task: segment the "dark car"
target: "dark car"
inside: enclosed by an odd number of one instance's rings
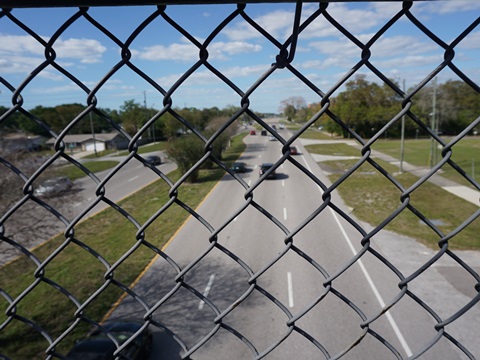
[[[246,164],[243,162],[236,162],[232,164],[231,169],[233,172],[240,173],[245,173],[246,171]]]
[[[298,154],[298,150],[297,147],[293,146],[290,146],[290,155],[296,155]]]
[[[147,163],[156,166],[161,164],[161,158],[158,156],[152,155],[145,157],[146,164]],[[144,164],[145,166],[147,165],[145,164]]]
[[[261,133],[262,136],[266,136],[267,135],[267,131],[266,130],[262,130]]]
[[[35,194],[41,196],[56,195],[65,192],[69,190],[73,187],[73,183],[68,177],[64,176],[62,177],[57,177],[48,179],[41,183],[35,191]]]
[[[261,176],[274,166],[274,164],[272,163],[263,163],[260,167],[259,173],[260,175]],[[276,173],[274,169],[267,177],[267,179],[275,179],[276,177]]]
[[[113,355],[117,348],[113,341],[100,329],[96,329],[86,338],[78,341],[67,355],[67,359],[72,360],[113,360],[116,358]],[[136,337],[122,352],[122,359],[136,360],[147,359],[150,355],[152,347],[152,334],[148,328]],[[117,340],[120,346],[124,343],[142,327],[142,324],[132,321],[130,322],[108,322],[102,326]]]

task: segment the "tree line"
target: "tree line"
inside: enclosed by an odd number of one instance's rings
[[[109,121],[122,127],[129,135],[133,136],[152,118],[160,111],[154,108],[148,108],[133,100],[127,100],[117,109],[99,108],[81,117],[70,130],[69,134],[105,133],[114,131]],[[11,114],[1,122],[0,133],[24,132],[30,134],[50,137],[49,129],[58,134],[64,129],[86,109],[85,105],[75,103],[59,105],[52,107],[37,106],[28,111],[30,117],[18,111]],[[232,116],[240,108],[232,106],[228,106],[222,109],[216,107],[200,109],[194,108],[175,108],[174,111],[177,116],[183,119],[200,131],[205,130],[210,122],[215,118]],[[147,130],[144,135],[155,140],[165,140],[187,132],[188,128],[181,123],[175,116],[168,112],[158,118]],[[9,109],[0,105],[0,116],[6,113]],[[38,124],[34,119],[38,120],[45,124],[45,127]],[[242,120],[249,121],[246,116],[242,116]]]
[[[358,134],[366,139],[373,136],[401,111],[403,98],[386,84],[380,85],[376,83],[367,81],[364,75],[359,75],[345,84],[345,89],[336,96],[330,98],[330,111]],[[412,106],[410,110],[417,118],[430,127],[434,126],[434,130],[440,134],[455,135],[461,132],[475,120],[480,114],[480,94],[463,81],[457,80],[449,80],[442,84],[429,83],[416,93],[412,98]],[[304,99],[300,97],[291,97],[281,102],[281,111],[288,120],[301,123],[307,121],[322,109],[320,102],[307,105]],[[348,136],[347,132],[329,116],[324,114],[316,123],[332,134]],[[427,134],[407,115],[405,121],[405,136],[410,137],[422,136]],[[385,137],[397,138],[401,136],[401,124],[399,120],[395,125],[387,130]],[[433,116],[435,120],[435,126],[432,122]],[[408,89],[407,94],[414,89]],[[398,88],[403,87],[397,83]]]

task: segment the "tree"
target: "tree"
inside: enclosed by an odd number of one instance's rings
[[[145,110],[139,103],[136,103],[133,99],[125,101],[123,105],[120,108],[120,113],[121,123],[126,132],[133,136],[135,135],[142,126],[147,120]]]
[[[365,78],[365,75],[358,75],[355,79],[346,83],[346,90],[342,92],[336,97],[332,111],[345,123],[363,137],[370,137],[378,131],[401,110],[401,99],[388,85],[384,84],[381,86],[375,83],[368,82]],[[398,131],[397,126],[396,128],[389,131],[392,136],[394,131]]]
[[[301,110],[307,108],[306,103],[303,97],[293,96],[288,98],[281,101],[280,106],[280,110],[289,121],[305,121],[305,113],[302,112],[302,118],[298,119],[296,117],[297,113]]]
[[[218,160],[222,160],[222,154],[226,149],[231,138],[237,131],[239,126],[238,121],[234,121],[231,125],[226,128],[215,140],[212,145],[213,153],[212,155]],[[207,137],[213,136],[217,130],[221,128],[230,118],[226,116],[220,116],[214,118],[210,120],[205,130],[205,133]],[[213,166],[210,162],[206,166]]]
[[[183,174],[190,170],[201,158],[204,154],[204,142],[194,134],[188,134],[175,139],[172,139],[168,142],[166,151],[169,157],[173,159],[176,162],[179,169]],[[197,168],[189,177],[186,181],[193,182],[198,181],[199,173],[199,169]]]

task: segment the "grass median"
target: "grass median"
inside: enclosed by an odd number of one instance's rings
[[[353,209],[353,214],[359,219],[375,226],[380,224],[401,205],[400,197],[402,192],[369,163],[365,163],[352,174],[352,175],[339,185],[337,189],[340,195],[347,205]],[[427,182],[411,193],[410,204],[435,224],[446,235],[453,231],[477,211],[478,207],[448,192],[437,186]],[[414,238],[432,248],[436,248],[440,237],[409,210],[405,209],[400,215],[387,225],[385,229]],[[480,221],[474,221],[452,239],[449,244],[452,249],[480,249],[480,240],[477,235],[480,231]],[[309,152],[327,155],[337,155],[360,156],[360,151],[344,143],[322,144],[305,146]],[[346,171],[355,165],[358,160],[335,160],[320,162],[320,167],[329,174],[329,178],[333,182],[340,178]],[[375,159],[381,166],[391,174],[395,174],[395,178],[406,190],[417,181],[419,177],[406,172],[400,175],[398,167],[387,162]]]
[[[136,226],[111,207],[78,224],[75,228],[75,238],[85,244],[81,246],[72,242],[65,246],[65,236],[58,235],[31,252],[39,261],[44,262],[58,249],[63,248],[46,266],[42,275],[43,281],[36,283],[40,277],[33,276],[38,267],[35,262],[23,256],[0,269],[0,283],[4,295],[0,299],[1,307],[6,310],[9,304],[4,297],[6,293],[14,300],[29,286],[36,284],[17,305],[15,309],[15,316],[29,319],[39,326],[55,340],[61,334],[73,323],[77,306],[67,294],[60,291],[56,284],[67,290],[81,303],[87,301],[94,291],[108,284],[100,295],[94,299],[82,312],[82,316],[99,321],[123,293],[119,288],[103,279],[107,269],[100,260],[100,256],[111,265],[136,244]],[[0,333],[1,355],[14,359],[37,359],[45,358],[43,351],[49,346],[49,342],[36,330],[19,320],[13,320]],[[170,188],[160,179],[118,203],[139,223],[143,224],[169,200],[168,192]],[[188,212],[174,204],[147,228],[145,235],[145,239],[160,249],[166,243],[189,216]],[[195,209],[198,205],[225,173],[222,169],[217,168],[210,170],[201,170],[200,181],[193,184],[182,184],[177,195],[185,203]],[[132,283],[154,257],[157,253],[142,245],[116,269],[114,275],[115,280],[127,286]],[[89,326],[82,322],[55,348],[64,355],[77,338],[83,335]],[[231,146],[224,154],[224,162],[228,164],[236,160],[246,147],[242,141],[244,133],[232,139]],[[179,171],[168,174],[174,182],[180,177]],[[3,313],[0,317],[0,324],[10,321]],[[90,247],[94,252],[85,251],[85,246]]]

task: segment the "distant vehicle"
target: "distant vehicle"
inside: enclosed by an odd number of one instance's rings
[[[267,131],[266,130],[262,130],[261,133],[262,136],[266,136],[267,135]]]
[[[148,163],[155,166],[161,164],[161,158],[158,156],[152,155],[145,157],[145,159],[146,163],[144,165],[145,167],[147,162]]]
[[[96,328],[88,337],[77,342],[67,355],[67,359],[72,360],[113,360],[116,358],[113,355],[117,348],[112,340],[104,333],[100,330]],[[152,347],[152,335],[151,331],[147,329],[138,335],[122,352],[122,359],[136,360],[147,359],[150,355]],[[140,329],[142,324],[135,322],[108,322],[102,326],[117,340],[120,345],[126,341]]]
[[[236,162],[232,164],[231,170],[237,173],[245,173],[246,171],[246,164],[243,162]]]
[[[260,175],[261,176],[266,173],[269,169],[273,167],[275,165],[272,163],[263,163],[260,167],[259,173]],[[276,177],[276,173],[274,169],[267,177],[267,179],[275,179]]]
[[[275,124],[273,124],[272,127],[272,129],[276,130],[277,129]]]
[[[250,135],[256,135],[256,131],[255,130],[251,130],[250,133]]]
[[[276,141],[277,140],[274,136],[270,136],[269,139],[269,141]]]
[[[290,146],[290,155],[296,155],[298,154],[298,150],[296,146]]]
[[[285,129],[285,125],[282,123],[280,124],[279,125],[279,129]]]
[[[69,190],[73,187],[73,183],[68,177],[65,176],[61,177],[57,177],[48,179],[41,183],[35,191],[35,194],[41,196],[54,195],[59,194],[65,192]]]

